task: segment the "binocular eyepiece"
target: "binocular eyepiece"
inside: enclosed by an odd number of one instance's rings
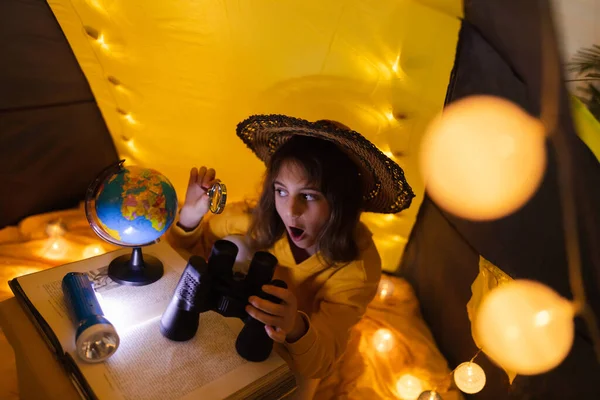
[[[285,282],[278,280],[272,281],[273,274],[278,261],[271,253],[259,251],[254,254],[247,274],[244,279],[234,279],[233,268],[239,248],[232,241],[220,240],[214,244],[207,262],[200,256],[191,256],[178,283],[171,301],[160,320],[160,332],[167,338],[176,341],[185,341],[194,337],[199,327],[200,314],[207,311],[214,311],[226,317],[236,317],[241,319],[245,324],[236,341],[236,350],[244,359],[257,362],[267,360],[272,350],[273,342],[267,334],[263,323],[249,316],[245,310],[249,297],[253,295],[277,302],[281,300],[268,295],[261,290],[262,285],[269,284],[286,288]]]

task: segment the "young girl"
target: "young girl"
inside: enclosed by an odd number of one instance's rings
[[[281,299],[280,305],[253,296],[248,299],[247,312],[253,317],[263,322],[268,335],[276,342],[276,349],[297,375],[305,379],[321,378],[329,373],[345,349],[351,328],[358,322],[376,293],[381,271],[381,261],[369,231],[359,220],[361,211],[394,213],[408,207],[414,195],[399,166],[358,133],[332,121],[311,122],[279,115],[252,116],[238,125],[237,134],[267,166],[262,194],[254,208],[241,204],[228,205],[223,213],[203,220],[209,206],[207,190],[216,180],[215,169],[192,168],[185,201],[176,223],[170,231],[171,243],[192,253],[208,256],[214,241],[232,235],[244,235],[252,250],[267,250],[276,256],[279,262],[274,276],[288,283],[288,290],[267,285],[262,290]]]

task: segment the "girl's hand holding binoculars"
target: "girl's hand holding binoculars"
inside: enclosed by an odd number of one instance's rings
[[[195,167],[190,170],[190,176],[185,199],[184,204],[181,210],[179,218],[179,224],[186,229],[191,230],[198,226],[205,214],[209,211],[210,201],[208,194],[209,189],[218,181],[215,170],[211,168],[207,169],[204,165],[199,170]]]

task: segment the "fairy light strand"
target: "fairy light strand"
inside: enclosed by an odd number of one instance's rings
[[[445,377],[447,378],[443,380],[445,381],[447,379],[453,380],[451,379],[456,370],[464,363],[462,363],[458,365]],[[477,352],[475,354],[469,361],[469,363],[474,363],[474,360],[479,356],[482,351],[482,348],[479,348]],[[435,385],[431,391],[438,393],[439,393],[439,385]]]
[[[574,194],[572,159],[566,133],[560,130],[558,122],[560,101],[559,101],[561,78],[558,60],[559,60],[558,47],[552,29],[552,20],[550,5],[547,0],[539,0],[541,19],[541,37],[542,43],[541,50],[542,56],[541,113],[540,118],[547,130],[549,139],[557,159],[557,175],[559,196],[562,207],[562,218],[565,231],[565,243],[569,281],[576,311],[584,319],[595,350],[597,360],[600,364],[600,332],[595,315],[587,303],[584,283],[582,274],[576,204]]]

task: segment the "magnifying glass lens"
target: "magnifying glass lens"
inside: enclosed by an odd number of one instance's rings
[[[217,214],[222,213],[225,207],[227,198],[227,189],[225,183],[217,182],[209,189],[208,194],[210,200],[210,204],[209,209],[212,213]]]

